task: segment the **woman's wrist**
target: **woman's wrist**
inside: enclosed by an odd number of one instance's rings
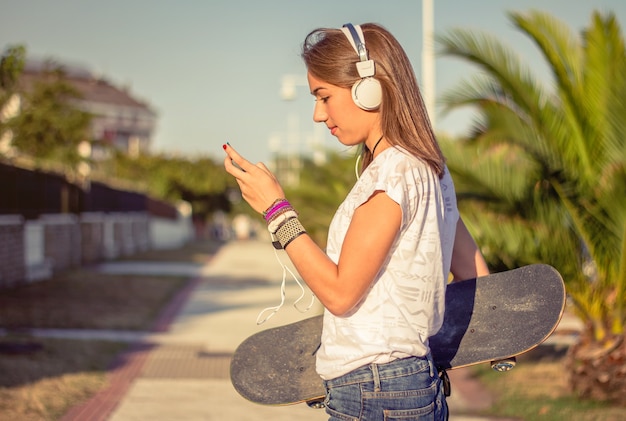
[[[298,214],[290,203],[285,198],[281,198],[274,201],[274,202],[263,214],[265,220],[267,224],[268,230],[271,234],[275,234],[281,225],[289,219],[298,216]]]
[[[280,227],[287,221],[292,218],[297,218],[298,215],[296,211],[292,209],[289,209],[275,216],[267,225],[268,230],[271,234],[275,234]]]
[[[306,233],[305,229],[298,219],[297,217],[291,217],[282,223],[279,227],[275,233],[272,233],[272,238],[278,240],[273,242],[274,246],[278,249],[277,245],[280,245],[280,248],[284,249],[294,240],[301,235]]]
[[[263,212],[262,213],[263,217],[268,221],[276,211],[287,205],[289,205],[289,203],[286,199],[282,198],[278,198]]]
[[[297,218],[298,214],[290,203],[285,198],[279,198],[272,203],[272,205],[263,212],[263,216],[267,224],[268,230],[271,234],[273,246],[277,249],[283,249],[296,238],[307,232]]]

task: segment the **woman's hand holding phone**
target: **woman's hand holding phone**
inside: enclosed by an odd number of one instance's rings
[[[263,212],[274,203],[276,199],[284,198],[284,192],[277,179],[266,166],[262,163],[253,164],[244,158],[227,142],[222,146],[227,155],[224,161],[224,166],[227,172],[235,177],[240,188],[244,199],[255,210],[260,213]]]

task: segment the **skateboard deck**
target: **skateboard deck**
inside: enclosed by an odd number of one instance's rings
[[[429,341],[434,361],[438,369],[442,371],[483,363],[506,360],[526,352],[538,346],[552,333],[560,321],[565,305],[565,288],[561,276],[553,267],[543,264],[534,264],[512,270],[474,279],[448,284],[446,294],[446,303],[443,326]],[[325,392],[321,380],[315,370],[315,355],[319,347],[322,328],[322,316],[317,316],[294,323],[261,331],[244,340],[235,351],[230,366],[231,382],[239,394],[252,402],[269,405],[286,405],[306,402],[312,406],[324,399]],[[502,371],[511,367],[505,364],[497,367]]]

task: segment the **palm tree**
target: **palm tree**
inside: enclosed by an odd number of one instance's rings
[[[578,343],[570,348],[566,362],[571,386],[580,396],[626,403],[626,118],[626,51],[620,27],[614,15],[594,12],[589,26],[578,36],[560,21],[542,12],[532,11],[527,13],[509,13],[512,23],[533,41],[545,60],[553,76],[553,84],[550,90],[539,84],[530,71],[509,49],[493,36],[457,29],[436,38],[442,53],[470,61],[482,70],[482,75],[465,82],[442,98],[447,110],[469,105],[478,110],[478,117],[467,139],[457,142],[442,141],[457,185],[461,209],[492,265],[499,269],[540,261],[552,264],[563,274],[575,310],[585,326]]]

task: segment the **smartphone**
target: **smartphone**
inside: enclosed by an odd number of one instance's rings
[[[244,172],[246,172],[245,170],[238,165],[235,161],[231,159],[231,162],[233,165],[234,166],[240,170]],[[229,145],[230,147],[230,143],[229,142],[225,142]]]
[[[244,172],[246,172],[245,170],[238,165],[235,161],[231,159],[231,162],[235,167]]]

